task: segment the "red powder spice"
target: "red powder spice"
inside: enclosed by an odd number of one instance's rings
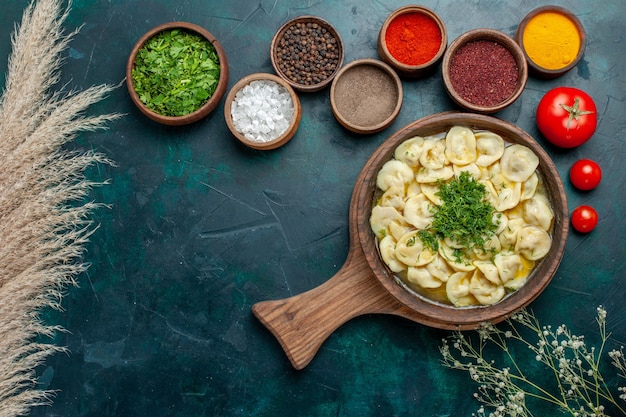
[[[385,33],[386,47],[394,58],[400,62],[407,65],[421,65],[431,60],[438,53],[442,40],[442,34],[439,27],[434,19],[424,14],[417,12],[412,12],[399,15],[391,21]]]
[[[451,59],[449,71],[450,81],[454,90],[465,100],[476,105],[486,107],[493,106],[503,102],[513,94],[518,80],[518,67],[514,57],[506,48],[497,42],[485,40],[471,41],[459,48]]]

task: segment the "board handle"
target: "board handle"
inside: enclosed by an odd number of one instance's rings
[[[377,280],[362,254],[356,256],[352,250],[351,255],[341,269],[332,278],[321,285],[301,294],[284,299],[258,302],[251,307],[254,314],[271,332],[279,342],[294,368],[300,370],[308,365],[324,342],[336,329],[349,320],[360,315],[372,313],[386,313],[393,314],[397,311],[406,309],[394,297],[389,294]]]

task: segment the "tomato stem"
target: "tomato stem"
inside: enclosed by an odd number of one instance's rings
[[[569,131],[570,125],[572,120],[578,120],[580,116],[594,113],[591,111],[581,110],[579,104],[579,98],[575,98],[573,106],[569,106],[562,103],[560,105],[564,110],[568,112],[567,128]]]

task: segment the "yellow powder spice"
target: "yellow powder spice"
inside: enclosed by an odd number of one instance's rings
[[[579,52],[581,45],[581,40],[580,35],[576,26],[567,16],[557,12],[541,12],[530,19],[523,33],[522,39],[524,48],[531,60],[540,67],[551,70],[557,70],[563,68],[573,62]]]

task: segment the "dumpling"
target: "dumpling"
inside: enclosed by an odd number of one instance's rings
[[[422,153],[424,146],[424,138],[417,136],[414,137],[406,140],[399,145],[396,149],[394,155],[396,159],[403,162],[412,167],[419,166],[419,159]]]
[[[454,176],[454,170],[450,165],[446,165],[441,168],[437,169],[432,169],[424,167],[419,168],[415,176],[416,181],[420,183],[435,183],[439,180],[446,181]]]
[[[502,252],[497,254],[494,258],[494,264],[498,271],[501,281],[506,284],[508,282],[518,278],[518,274],[523,270],[523,264],[520,255],[511,252],[503,253]]]
[[[405,188],[398,186],[391,186],[385,191],[381,197],[380,202],[380,206],[391,207],[395,207],[399,212],[403,210],[405,203]]]
[[[425,267],[409,267],[407,271],[407,280],[412,283],[417,285],[422,288],[429,289],[433,289],[441,287],[444,283],[432,275],[430,273]]]
[[[426,265],[426,268],[432,276],[445,283],[454,272],[445,260],[438,254],[436,254],[434,259]]]
[[[407,185],[406,190],[406,198],[408,198],[421,193],[421,184],[420,184],[414,180]]]
[[[450,302],[457,307],[462,307],[475,304],[476,300],[470,293],[470,281],[473,274],[469,272],[457,272],[452,274],[446,283],[446,294]]]
[[[439,241],[439,253],[445,261],[449,264],[451,268],[457,271],[467,272],[475,269],[476,267],[470,262],[466,261],[463,257],[459,255],[458,249],[453,248],[449,246],[442,241]]]
[[[495,284],[485,277],[480,270],[476,270],[470,280],[469,289],[470,294],[472,294],[481,305],[491,305],[496,303],[504,297],[505,293],[504,287],[500,284]]]
[[[396,242],[400,240],[400,238],[413,229],[405,223],[400,223],[392,220],[389,224],[387,229],[389,234],[393,237]]]
[[[526,181],[535,171],[539,163],[539,159],[531,149],[523,145],[515,144],[508,147],[506,147],[501,158],[501,164],[502,174],[511,181],[520,182]]]
[[[549,231],[551,226],[554,215],[547,197],[541,194],[538,194],[524,202],[523,209],[524,217],[528,223],[538,226],[547,231]]]
[[[496,285],[503,284],[500,278],[498,269],[494,263],[486,260],[480,261],[474,261],[474,264],[477,268],[487,280]]]
[[[418,231],[411,231],[400,238],[396,245],[395,254],[397,259],[406,265],[414,267],[425,265],[433,260],[435,256],[435,253],[425,246],[418,235]]]
[[[453,165],[454,175],[459,178],[462,172],[467,172],[474,178],[478,180],[482,178],[483,173],[476,163],[471,163],[466,165]]]
[[[504,140],[498,135],[492,132],[486,131],[483,131],[475,133],[477,154],[476,165],[485,167],[491,165],[502,157],[504,150]]]
[[[526,226],[519,231],[515,248],[516,251],[525,257],[530,260],[537,260],[546,256],[549,251],[551,244],[551,239],[548,233],[542,228],[535,226]]]
[[[446,148],[446,142],[442,139],[425,139],[423,146],[423,150],[419,160],[422,166],[430,170],[437,170],[442,168],[449,163],[445,154]]]
[[[495,193],[495,204],[492,203],[497,211],[501,212],[515,207],[519,204],[521,195],[521,187],[522,183],[509,180],[503,173],[501,164],[495,163],[490,170],[490,179],[488,180],[493,186],[492,194]]]
[[[405,184],[410,182],[414,177],[414,172],[405,162],[393,159],[384,164],[377,176],[377,187],[384,191],[393,186],[404,187]]]
[[[432,183],[423,183],[420,188],[423,194],[434,204],[440,207],[443,203],[442,199],[437,195],[440,189],[439,185]]]
[[[506,214],[499,212],[494,212],[492,216],[492,223],[496,225],[497,229],[495,230],[495,234],[498,235],[501,233],[507,228],[508,224],[508,218]]]
[[[480,180],[479,183],[483,185],[485,188],[486,193],[485,196],[486,201],[488,202],[495,208],[499,205],[499,201],[498,194],[493,184],[490,180]]]
[[[530,198],[535,195],[537,189],[539,178],[535,171],[527,180],[522,183],[522,187],[520,201],[524,201]]]
[[[393,207],[376,205],[372,208],[372,212],[370,216],[370,226],[375,235],[380,239],[381,239],[388,234],[389,224],[393,221],[400,223],[404,223],[404,218],[400,212]]]
[[[501,232],[498,236],[501,244],[501,248],[505,250],[513,249],[517,242],[519,233],[526,224],[523,218],[513,218],[508,220],[506,229]]]
[[[398,273],[403,271],[408,267],[401,262],[396,258],[396,254],[395,250],[396,246],[396,242],[394,240],[391,236],[385,236],[379,243],[379,248],[381,257],[384,263],[389,267],[392,272]]]
[[[485,240],[484,244],[482,248],[478,247],[474,247],[472,250],[475,258],[479,260],[484,260],[491,259],[494,253],[498,253],[501,249],[501,243],[498,236],[494,234]]]
[[[445,142],[445,154],[449,162],[456,165],[466,165],[475,161],[477,153],[476,148],[476,139],[472,130],[466,127],[454,126],[447,132]]]
[[[404,208],[404,217],[407,222],[418,229],[428,229],[432,224],[434,214],[431,201],[422,193],[421,193],[406,200]]]
[[[508,181],[502,175],[492,181],[498,197],[498,205],[495,207],[497,211],[504,211],[513,208],[519,204],[521,196],[521,183]]]
[[[517,272],[516,276],[505,282],[504,286],[506,290],[515,291],[525,284],[531,272],[535,265],[535,261],[528,260],[522,256],[517,255],[521,264]]]

